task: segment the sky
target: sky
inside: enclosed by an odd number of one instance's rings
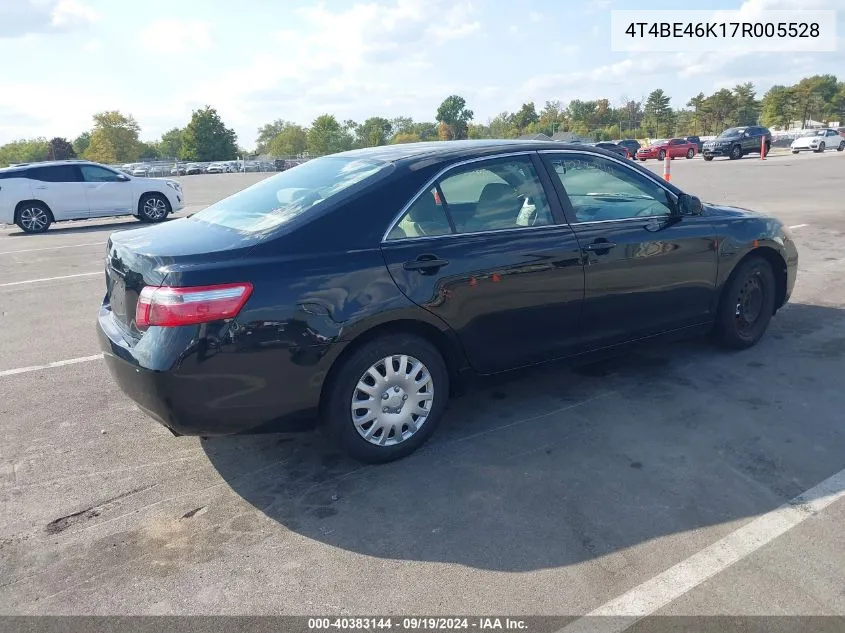
[[[339,120],[405,116],[431,121],[440,102],[450,94],[462,95],[480,123],[532,100],[540,110],[544,101],[607,98],[615,105],[627,99],[641,100],[654,88],[662,88],[679,108],[693,96],[751,80],[761,94],[773,84],[790,84],[810,74],[833,73],[845,81],[845,0],[708,0],[706,8],[743,10],[816,8],[837,10],[838,47],[835,53],[624,53],[611,51],[610,10],[700,9],[703,3],[684,0],[339,0],[310,1],[302,0],[0,0],[0,144],[19,138],[62,136],[71,139],[91,127],[92,113],[116,109],[134,116],[142,128],[141,139],[154,140],[173,126],[184,127],[194,109],[210,104],[237,133],[240,145],[252,149],[259,126],[279,118],[306,125],[321,113],[333,113]]]

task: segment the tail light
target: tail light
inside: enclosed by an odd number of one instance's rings
[[[252,293],[253,287],[249,282],[219,285],[188,287],[161,287],[147,286],[141,291],[136,307],[135,321],[138,328],[143,329],[152,326],[173,327],[233,318],[238,314]]]

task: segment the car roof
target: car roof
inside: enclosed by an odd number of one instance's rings
[[[22,170],[35,167],[45,167],[58,166],[70,164],[87,164],[100,165],[91,161],[80,159],[71,159],[69,160],[39,161],[24,163],[19,163],[9,167],[4,168],[0,168],[0,171],[6,172],[14,170]]]
[[[421,158],[452,159],[483,157],[484,155],[510,151],[532,151],[556,149],[583,149],[590,146],[585,144],[557,142],[558,141],[506,140],[485,139],[481,140],[433,141],[381,146],[352,150],[333,155],[343,157],[367,159],[389,162],[412,162]]]

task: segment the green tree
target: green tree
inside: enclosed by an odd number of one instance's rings
[[[721,89],[706,99],[706,107],[710,114],[717,133],[728,127],[733,126],[737,124],[737,100],[735,94],[731,91],[727,89]]]
[[[520,134],[515,123],[513,114],[506,111],[499,114],[490,121],[489,128],[491,138],[502,139],[516,138]]]
[[[309,153],[319,155],[329,154],[349,150],[352,145],[352,138],[332,114],[324,114],[317,117],[313,122],[307,134],[307,146]]]
[[[161,158],[162,156],[160,149],[156,143],[140,142],[139,158],[143,160],[155,160]]]
[[[51,160],[62,160],[73,159],[77,157],[73,145],[64,138],[60,137],[55,137],[48,142],[48,155]]]
[[[273,156],[296,156],[306,151],[307,147],[307,131],[301,126],[289,122],[270,142],[265,151]]]
[[[169,158],[177,158],[180,153],[182,145],[183,130],[175,127],[162,134],[159,144],[159,149],[161,156]]]
[[[281,119],[278,119],[270,123],[266,124],[258,129],[258,133],[256,141],[256,154],[262,154],[268,153],[269,146],[272,140],[288,127],[294,125],[292,122]]]
[[[823,119],[828,105],[835,99],[839,88],[837,78],[832,75],[815,75],[800,80],[792,89],[795,96],[797,111],[803,126],[810,118]]]
[[[439,124],[439,136],[445,140],[460,139],[466,138],[467,134],[468,123],[473,119],[473,112],[466,107],[466,102],[464,98],[457,95],[451,95],[442,102],[437,111],[436,116],[436,120]]]
[[[392,134],[392,124],[389,120],[382,117],[370,117],[355,129],[358,147],[370,147],[384,145],[388,142]]]
[[[573,124],[578,124],[581,128],[586,129],[592,125],[595,119],[597,104],[595,101],[583,101],[576,98],[567,105],[567,115]]]
[[[87,131],[79,135],[73,142],[73,147],[75,152],[77,156],[81,156],[85,154],[91,139],[91,133]]]
[[[438,139],[438,125],[434,122],[415,122],[410,133],[418,135],[422,141],[430,141]]]
[[[757,124],[760,113],[760,103],[756,98],[756,92],[751,81],[735,86],[733,90],[736,106],[736,124],[745,126]]]
[[[186,127],[182,136],[182,145],[180,153],[180,158],[197,161],[232,160],[237,158],[237,137],[234,130],[227,128],[214,108],[208,106],[193,112],[191,120]]]
[[[419,135],[413,132],[401,132],[394,135],[391,142],[397,144],[418,142],[422,141]]]
[[[118,111],[105,111],[93,115],[94,124],[91,134],[90,144],[94,143],[95,137],[97,139],[96,155],[101,156],[105,155],[113,157],[112,162],[125,162],[134,161],[139,158],[141,147],[139,139],[140,127],[136,120],[130,115],[124,115]],[[89,144],[85,157],[93,160],[89,154],[92,150]],[[105,151],[106,146],[111,149]]]
[[[43,138],[37,138],[33,139],[23,139],[9,143],[0,147],[0,166],[7,166],[11,164],[26,162],[32,162],[44,160],[48,159],[49,147],[47,139]]]
[[[84,155],[86,159],[96,162],[107,164],[115,164],[122,161],[118,161],[116,150],[111,141],[108,135],[101,130],[95,130],[91,135],[90,141]],[[138,159],[136,154],[133,160]]]
[[[513,122],[514,124],[520,132],[526,132],[530,125],[539,121],[539,116],[536,111],[535,106],[533,102],[532,102],[522,104],[521,109],[513,115]]]
[[[663,89],[656,89],[649,94],[644,107],[643,128],[649,136],[658,136],[662,133],[670,136],[672,128],[672,110],[670,104],[670,97],[664,93]]]
[[[794,119],[795,113],[795,96],[792,90],[782,85],[775,85],[770,88],[762,98],[761,122],[765,125],[771,127],[778,126],[786,129]]]
[[[411,117],[404,117],[400,116],[391,120],[391,124],[394,134],[415,134],[415,123]]]
[[[479,139],[490,138],[490,130],[488,126],[481,124],[477,124],[469,123],[467,133],[467,138],[472,139]]]

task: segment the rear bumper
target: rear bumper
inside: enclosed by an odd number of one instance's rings
[[[306,357],[297,357],[288,349],[270,358],[268,353],[225,345],[218,346],[212,353],[197,342],[196,333],[175,331],[189,328],[170,328],[168,333],[148,332],[142,341],[133,347],[107,308],[101,308],[98,318],[98,337],[109,371],[123,392],[148,415],[178,435],[194,435],[209,436],[301,430],[313,425],[317,415],[322,382],[314,378],[319,375],[316,365],[324,350],[306,349]]]

